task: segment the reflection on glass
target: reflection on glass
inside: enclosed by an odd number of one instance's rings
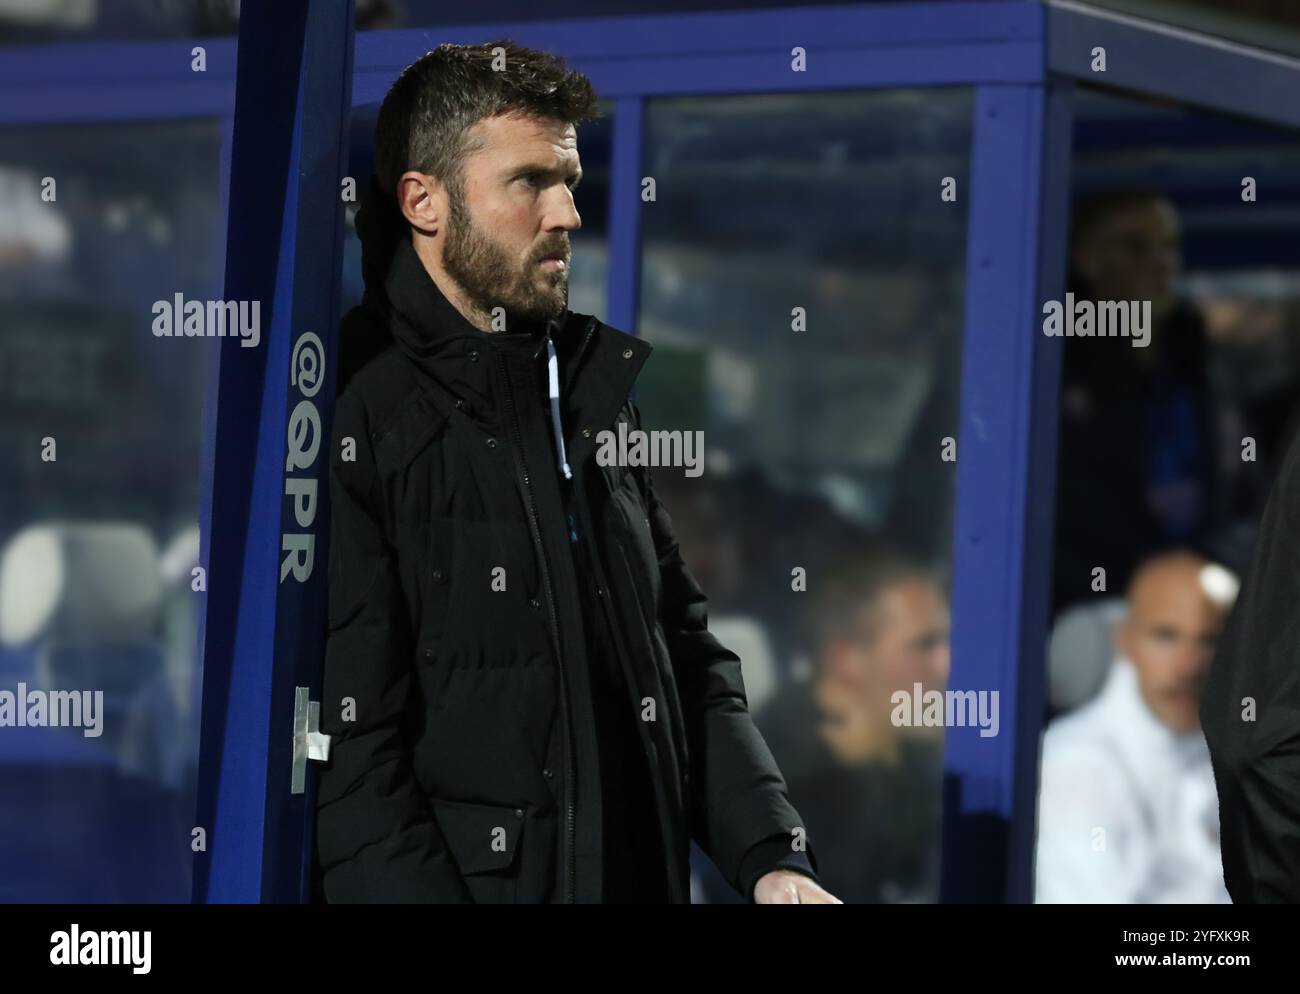
[[[201,683],[195,631],[201,595],[191,589],[191,569],[198,563],[198,474],[203,375],[210,339],[156,337],[152,332],[154,301],[213,296],[220,134],[213,122],[178,122],[163,125],[10,129],[0,161],[0,328],[0,525],[0,901],[188,901]]]
[[[742,658],[751,709],[788,782],[829,890],[848,903],[937,900],[942,729],[913,721],[896,696],[945,688],[948,670],[947,570],[953,505],[953,463],[943,460],[944,438],[956,437],[966,213],[964,195],[954,204],[939,197],[945,176],[966,191],[971,111],[970,92],[955,89],[656,101],[647,108],[645,172],[656,180],[656,201],[643,206],[644,260],[640,331],[656,348],[638,382],[637,400],[649,429],[704,431],[705,474],[655,469],[655,488],[671,514],[686,559],[710,598],[710,629]],[[695,859],[697,899],[733,900],[704,860]]]
[[[1197,713],[1213,653],[1256,533],[1262,508],[1295,422],[1300,374],[1300,250],[1293,235],[1298,204],[1292,179],[1300,163],[1300,134],[1085,88],[1076,103],[1068,288],[1079,302],[1115,301],[1151,307],[1146,343],[1114,335],[1064,338],[1058,454],[1053,629],[1049,657],[1051,720],[1042,742],[1036,868],[1037,900],[1045,902],[1224,903],[1215,779]]]

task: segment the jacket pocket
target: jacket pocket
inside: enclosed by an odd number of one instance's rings
[[[475,904],[506,904],[515,902],[520,866],[519,853],[526,816],[525,808],[464,802],[432,797],[435,818]]]

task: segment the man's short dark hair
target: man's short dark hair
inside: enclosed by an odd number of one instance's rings
[[[442,44],[404,69],[384,99],[377,118],[375,159],[377,176],[385,194],[395,198],[398,179],[409,169],[432,175],[447,186],[455,197],[463,192],[463,168],[465,159],[476,150],[468,131],[481,120],[505,113],[522,113],[541,118],[554,118],[573,125],[597,118],[597,99],[589,79],[567,68],[562,59],[551,54],[522,47],[507,39],[478,45]]]
[[[942,590],[945,583],[944,571],[892,546],[874,544],[867,547],[843,551],[821,574],[810,581],[807,604],[802,620],[810,646],[819,654],[833,641],[840,639],[874,639],[878,633],[880,599],[885,592],[904,581],[922,581]]]
[[[1074,204],[1071,214],[1071,228],[1070,239],[1071,245],[1078,245],[1090,231],[1119,212],[1134,208],[1169,203],[1168,197],[1156,190],[1148,188],[1126,188],[1101,191],[1081,198]]]

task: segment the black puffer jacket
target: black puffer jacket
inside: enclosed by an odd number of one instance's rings
[[[1292,435],[1264,511],[1248,567],[1242,577],[1240,590],[1220,638],[1201,701],[1200,718],[1211,756],[1218,796],[1224,882],[1234,903],[1300,903],[1300,608],[1300,436]]]
[[[396,241],[380,297],[371,293],[379,270],[369,245],[367,305],[348,316],[346,337],[390,342],[355,371],[342,364],[347,385],[337,403],[332,451],[329,616],[321,729],[333,737],[331,761],[320,772],[317,849],[325,896],[330,901],[599,902],[602,860],[599,760],[581,607],[546,400],[546,337],[558,350],[564,449],[573,474],[575,516],[597,559],[594,578],[638,714],[648,699],[656,720],[638,722],[653,778],[662,834],[674,900],[689,900],[689,840],[694,839],[746,897],[758,875],[781,864],[813,874],[816,859],[790,845],[801,824],[776,765],[748,713],[739,660],[706,630],[706,597],[686,567],[647,470],[596,464],[597,433],[641,421],[627,395],[652,346],[582,314],[504,335],[480,333],[452,310],[406,240]]]

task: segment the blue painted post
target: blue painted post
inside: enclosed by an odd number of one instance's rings
[[[1070,84],[1052,81],[1041,86],[982,86],[977,89],[972,157],[962,389],[957,461],[951,689],[999,691],[999,733],[983,738],[978,727],[948,728],[946,734],[942,901],[947,902],[1020,902],[1031,901],[1039,738],[1044,715],[1045,653],[1049,603],[1061,342],[1041,333],[1041,303],[1063,293],[1071,137]]]
[[[345,172],[353,45],[352,0],[285,0],[245,6],[241,20],[230,184],[225,299],[260,302],[261,341],[251,348],[238,338],[221,339],[210,518],[204,522],[208,584],[198,825],[207,833],[207,851],[196,855],[194,899],[213,902],[300,901],[306,896],[313,824],[314,778],[302,794],[290,794],[294,686],[307,686],[318,699],[324,629],[328,454],[341,277],[343,218],[340,183]]]
[[[608,243],[607,322],[614,327],[635,334],[638,323],[641,258],[641,192],[644,101],[638,97],[624,97],[614,101]]]

